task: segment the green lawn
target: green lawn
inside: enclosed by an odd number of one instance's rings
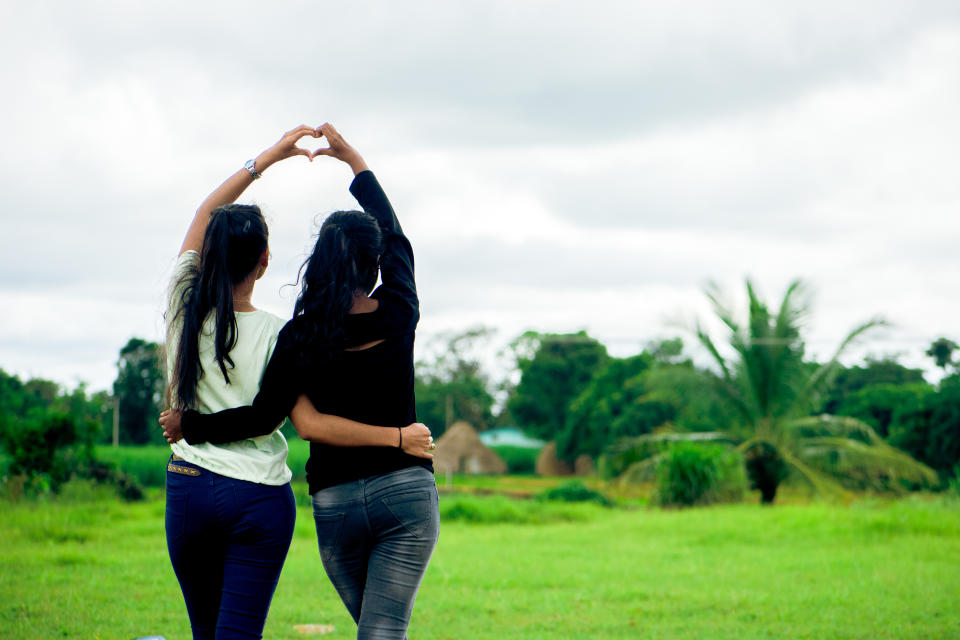
[[[574,516],[542,524],[472,524],[454,519],[463,503],[495,504],[506,497],[444,497],[441,501],[445,515],[440,542],[420,594],[409,636],[414,639],[517,638],[866,638],[960,638],[960,508],[940,500],[862,501],[848,507],[814,504],[765,507],[740,505],[680,511],[605,509],[591,505],[559,505],[549,512]],[[155,633],[174,639],[189,638],[187,618],[165,550],[162,495],[154,490],[146,503],[124,504],[102,492],[69,488],[61,499],[0,504],[0,638],[127,638]],[[300,507],[294,540],[264,633],[266,638],[299,638],[293,624],[333,624],[337,630],[327,638],[354,638],[355,628],[322,572],[309,509]],[[541,508],[535,501],[517,501],[516,512]]]

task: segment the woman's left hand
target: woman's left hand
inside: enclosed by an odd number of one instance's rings
[[[182,439],[181,422],[182,413],[179,411],[165,410],[160,414],[159,422],[163,429],[163,435],[167,442],[172,444]]]

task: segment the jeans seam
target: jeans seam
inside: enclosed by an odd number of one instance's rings
[[[321,514],[327,517],[336,516],[337,525],[335,534],[331,542],[328,546],[329,551],[326,554],[321,547],[320,552],[322,560],[328,560],[333,558],[335,549],[338,545],[344,529],[346,514],[342,512],[337,512],[330,514]],[[317,528],[319,515],[315,510],[314,514],[315,524],[315,529]],[[318,540],[318,548],[320,541],[319,530],[317,530]]]
[[[368,535],[373,536],[374,530],[369,518],[369,513],[368,500],[366,491],[367,487],[363,478],[360,481],[361,497],[361,508]]]

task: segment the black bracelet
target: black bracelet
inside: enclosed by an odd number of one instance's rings
[[[398,448],[402,448],[402,428],[398,427],[399,439]]]

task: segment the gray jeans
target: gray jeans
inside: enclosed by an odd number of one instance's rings
[[[438,538],[439,528],[438,498],[433,474],[421,467],[412,467],[398,471],[329,487],[313,494],[313,505],[320,553],[326,573],[358,626],[358,640],[401,640],[405,638],[416,595]]]

